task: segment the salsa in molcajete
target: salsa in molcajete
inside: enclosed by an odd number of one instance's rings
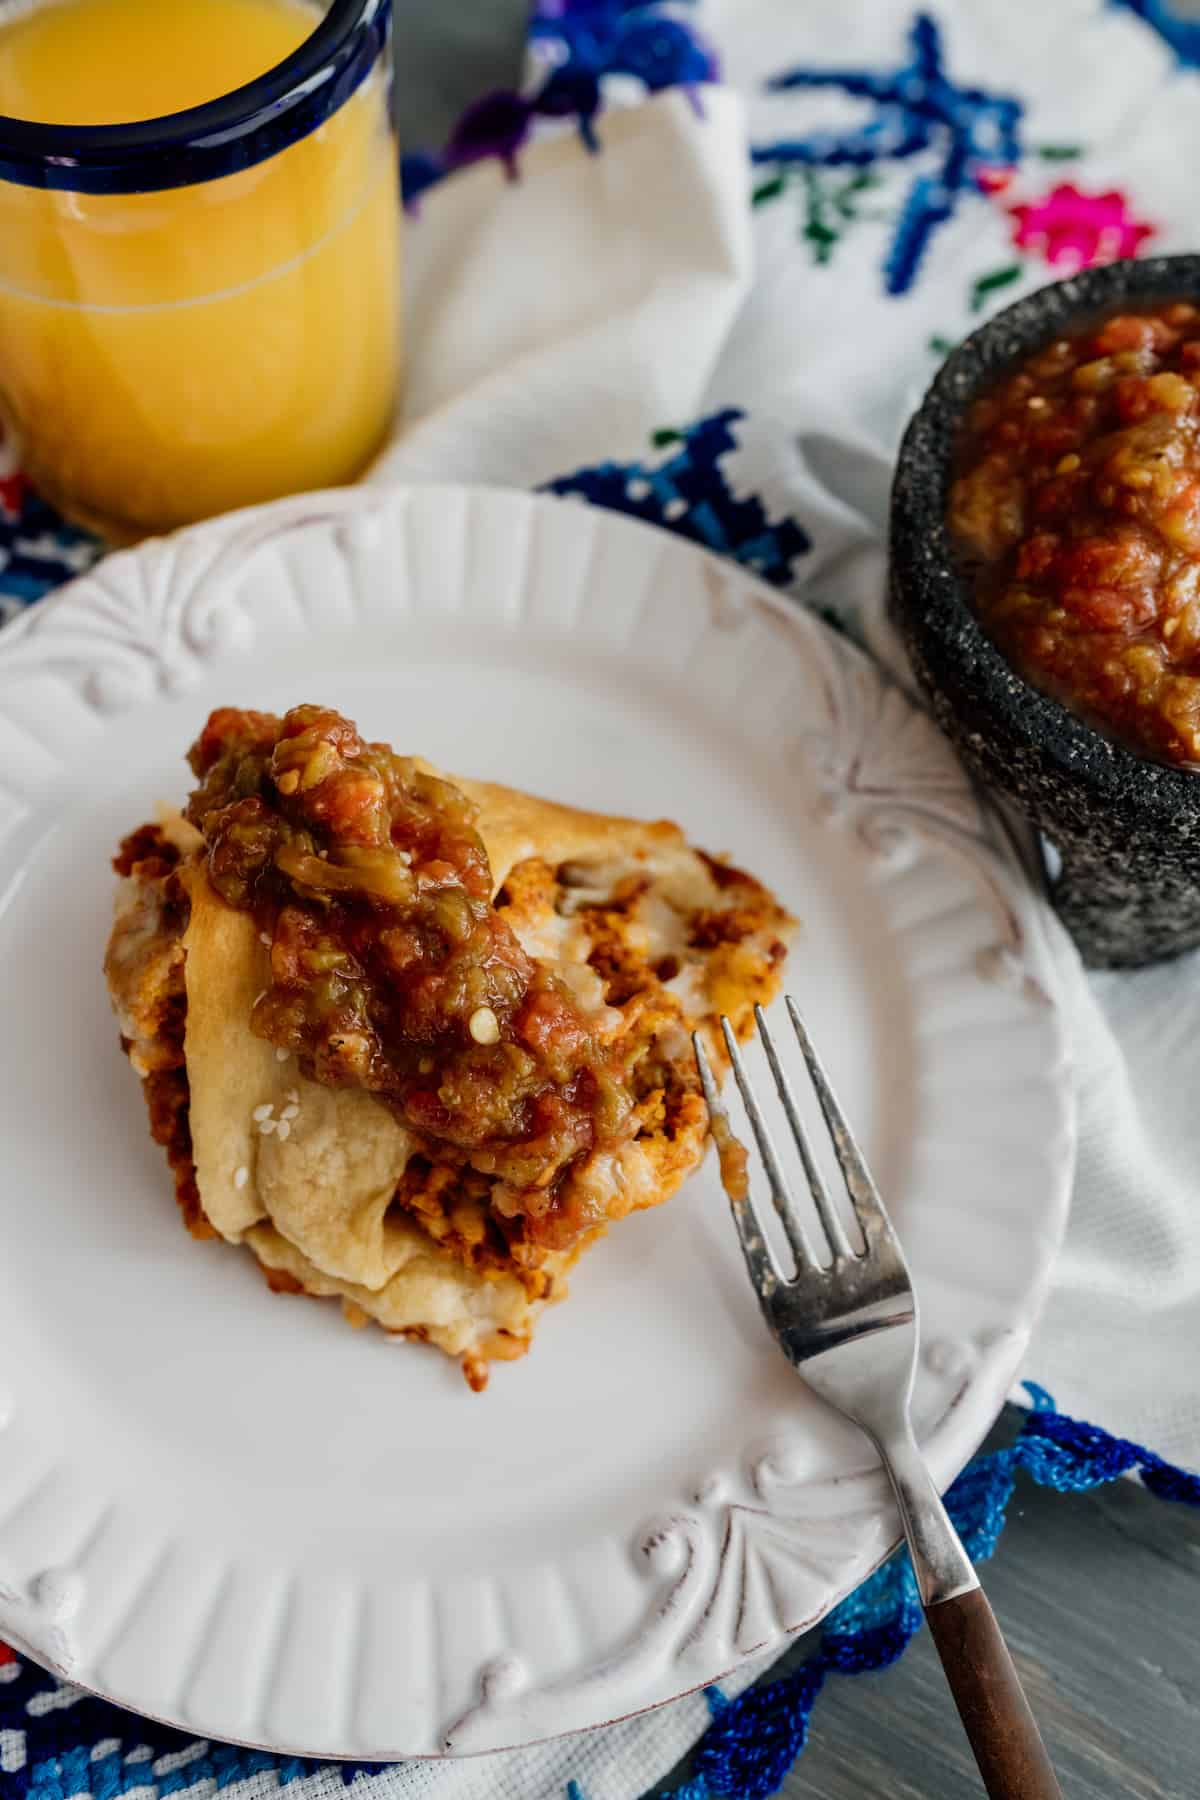
[[[997,643],[1022,674],[1094,724],[1141,753],[1178,765],[1200,764],[1200,308],[1182,301],[1119,314],[1046,345],[973,403],[964,422],[948,510],[950,534],[972,578],[979,614]]]

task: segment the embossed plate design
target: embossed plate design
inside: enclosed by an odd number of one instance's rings
[[[202,1735],[359,1760],[487,1751],[593,1725],[676,1697],[814,1620],[886,1554],[897,1524],[865,1442],[820,1407],[777,1355],[760,1323],[711,1167],[663,1209],[623,1222],[576,1270],[568,1303],[546,1314],[531,1355],[474,1397],[448,1359],[344,1325],[335,1307],[271,1296],[250,1256],[185,1236],[107,1005],[100,969],[117,838],[187,781],[181,755],[212,705],[330,701],[403,750],[588,806],[678,819],[699,844],[735,853],[803,917],[790,975],[891,1203],[919,1285],[926,1334],[916,1416],[937,1477],[947,1482],[977,1445],[1018,1367],[1064,1223],[1073,1143],[1063,1044],[1040,912],[1009,849],[932,725],[847,644],[731,566],[643,525],[543,497],[432,487],[306,496],[212,523],[109,559],[0,637],[0,956],[6,1041],[0,1194],[0,1634],[76,1682]]]

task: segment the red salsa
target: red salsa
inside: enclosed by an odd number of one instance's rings
[[[524,1215],[533,1237],[561,1246],[595,1221],[559,1217],[558,1191],[572,1162],[605,1141],[627,1135],[634,1103],[624,1074],[563,982],[530,958],[492,903],[492,875],[471,804],[457,788],[382,745],[364,742],[351,722],[332,710],[302,705],[283,717],[228,708],[214,712],[188,758],[199,781],[186,813],[205,838],[209,880],[228,905],[251,913],[270,948],[271,983],[253,1006],[254,1032],[297,1056],[306,1075],[326,1085],[364,1088],[390,1103],[411,1127],[466,1154],[473,1168],[505,1184],[507,1210]]]
[[[974,403],[965,422],[947,515],[953,541],[973,576],[978,612],[999,645],[1021,673],[1093,723],[1143,753],[1175,764],[1200,764],[1200,309],[1178,302],[1121,314],[1046,346]]]

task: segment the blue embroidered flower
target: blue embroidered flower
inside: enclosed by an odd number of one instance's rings
[[[671,529],[705,547],[729,556],[771,583],[786,587],[794,577],[794,561],[812,547],[808,534],[798,522],[788,517],[773,523],[758,496],[736,497],[721,470],[721,458],[737,446],[733,427],[743,416],[737,409],[727,409],[702,419],[682,433],[663,432],[654,440],[659,448],[671,452],[659,461],[607,462],[585,468],[547,484],[547,491],[561,495],[579,495],[589,501]]]
[[[401,156],[401,190],[405,206],[414,211],[421,195],[451,171],[491,157],[502,161],[511,179],[516,177],[516,155],[528,136],[534,114],[533,101],[511,90],[494,90],[471,104],[460,116],[441,154],[424,151],[408,152]]]
[[[532,104],[539,115],[576,118],[585,144],[591,149],[598,148],[592,121],[603,105],[603,84],[606,77],[623,76],[638,81],[649,93],[716,79],[716,55],[697,35],[685,6],[665,4],[660,0],[551,0],[536,9],[530,28],[529,47],[532,61],[547,70],[543,80],[534,79]]]
[[[493,155],[504,162],[510,173],[514,171],[516,152],[524,142],[530,127],[532,116],[532,103],[521,95],[505,90],[495,90],[473,103],[460,117],[446,145],[442,160],[447,168],[455,168]]]
[[[921,157],[924,161],[910,184],[884,264],[885,290],[896,296],[910,289],[921,260],[936,229],[952,216],[961,196],[974,193],[985,168],[1019,161],[1021,103],[1014,97],[955,82],[946,72],[940,30],[931,15],[918,13],[909,34],[910,58],[894,69],[877,72],[854,68],[792,68],[769,81],[768,91],[779,93],[808,89],[837,89],[868,104],[867,122],[843,132],[818,131],[754,146],[751,156],[756,164],[778,171],[798,166],[850,166],[864,168]]]
[[[555,69],[537,93],[536,108],[539,115],[549,118],[574,118],[587,150],[594,152],[599,148],[593,122],[602,105],[602,91],[599,73],[582,65],[566,64]]]
[[[516,154],[526,140],[536,118],[573,119],[588,150],[599,148],[593,124],[604,103],[603,84],[607,77],[633,78],[649,93],[717,79],[717,59],[692,26],[687,4],[667,4],[659,0],[545,0],[531,20],[529,45],[534,72],[524,91],[502,90],[483,97],[463,113],[442,153],[410,152],[401,158],[402,193],[407,206],[450,171],[492,155],[502,160],[511,178],[516,176]]]
[[[649,91],[715,79],[717,72],[716,54],[697,34],[685,5],[664,4],[664,0],[566,0],[565,4],[539,6],[530,27],[530,49],[558,66],[586,70],[593,75],[624,74],[641,80]]]

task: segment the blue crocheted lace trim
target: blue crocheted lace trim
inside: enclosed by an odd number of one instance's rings
[[[803,1749],[812,1710],[828,1677],[881,1670],[899,1659],[922,1625],[922,1612],[907,1552],[898,1553],[824,1620],[817,1649],[802,1666],[779,1680],[762,1682],[729,1701],[715,1688],[708,1692],[712,1722],[693,1754],[694,1777],[672,1791],[669,1800],[765,1800],[776,1793]],[[1133,1473],[1159,1498],[1200,1508],[1200,1476],[1177,1468],[1140,1446],[1058,1413],[1045,1389],[1026,1382],[1032,1405],[1016,1442],[1009,1448],[977,1457],[953,1484],[946,1496],[947,1508],[974,1562],[990,1558],[999,1539],[1018,1474],[1022,1472],[1041,1486],[1062,1492],[1083,1492]],[[571,1784],[566,1800],[588,1800],[579,1784]]]

